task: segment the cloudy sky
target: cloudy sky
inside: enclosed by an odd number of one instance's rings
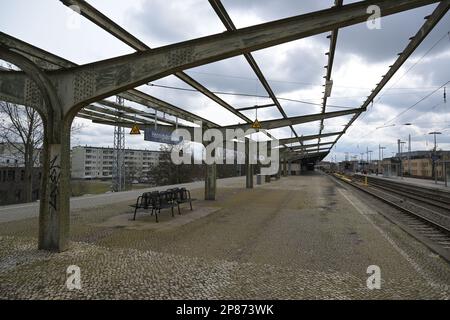
[[[342,138],[326,159],[336,158],[343,161],[346,151],[351,156],[360,154],[370,148],[377,158],[379,144],[388,148],[384,154],[390,156],[397,148],[397,139],[406,140],[411,133],[413,150],[432,149],[432,136],[427,134],[432,131],[443,132],[438,138],[439,148],[450,149],[450,101],[444,103],[444,89],[438,89],[450,80],[450,14],[448,13],[382,92],[368,112],[362,115]],[[334,86],[327,110],[331,111],[360,107],[392,63],[424,22],[423,18],[431,13],[437,5],[426,7],[383,18],[380,30],[370,30],[364,23],[340,30],[332,78]],[[0,0],[0,30],[13,36],[77,63],[82,64],[134,52],[134,50],[85,19],[77,15],[57,0]],[[207,0],[89,0],[91,4],[152,48],[225,31]],[[321,112],[321,106],[283,100],[290,99],[321,103],[329,40],[326,33],[315,36],[254,52],[254,56],[288,115],[294,116]],[[301,1],[295,0],[222,0],[235,25],[239,28],[331,7],[334,0]],[[213,91],[263,96],[267,95],[243,57],[241,56],[187,70],[185,72]],[[144,85],[140,90],[222,125],[233,124],[243,121],[199,93]],[[87,120],[77,119],[75,123],[82,124],[83,128],[73,139],[72,145],[84,145],[113,146],[113,127],[92,124]],[[267,98],[230,95],[219,96],[236,108],[269,103]],[[143,136],[126,136],[127,147],[158,149],[158,144],[143,141]],[[351,116],[325,120],[325,132],[340,131]],[[299,135],[317,134],[319,129],[319,121],[293,127]],[[170,76],[153,82],[155,84],[183,88],[189,87],[177,78]],[[276,119],[282,117],[274,107],[258,111],[258,120]],[[289,128],[270,131],[278,139],[292,136]],[[244,114],[253,120],[256,116],[255,111],[248,111]],[[126,102],[131,106],[145,110],[149,109]],[[357,1],[344,0],[344,4]],[[450,83],[446,90],[450,94]],[[321,142],[330,142],[333,138]]]

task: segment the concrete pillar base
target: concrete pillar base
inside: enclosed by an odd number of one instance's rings
[[[206,165],[206,169],[205,174],[206,172],[205,181],[205,200],[215,200],[216,196],[216,191],[217,171],[216,164],[212,164],[210,165]]]
[[[39,230],[38,249],[47,250],[61,252],[68,249],[69,237],[70,213],[70,123],[69,121],[61,121],[53,124],[47,123],[45,130],[43,158],[43,170],[40,202],[39,223]]]
[[[254,187],[253,179],[254,171],[254,165],[252,164],[247,164],[246,177],[246,188],[250,189]]]

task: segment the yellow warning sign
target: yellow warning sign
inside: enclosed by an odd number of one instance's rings
[[[141,134],[140,131],[139,126],[136,124],[135,123],[132,127],[131,132],[130,130],[130,135],[136,135]]]
[[[261,129],[262,127],[259,121],[258,120],[257,118],[253,123],[252,126],[253,129]]]

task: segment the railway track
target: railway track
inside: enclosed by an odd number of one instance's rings
[[[396,209],[389,213],[383,212],[379,212],[385,217],[424,244],[448,262],[450,263],[450,199],[444,194],[427,189],[422,192],[422,188],[399,185],[388,181],[384,185],[384,180],[380,181],[375,181],[375,179],[369,179],[367,186],[353,180],[349,177],[345,177],[341,175],[335,175],[333,176],[357,189],[372,196]]]
[[[448,192],[426,188],[422,188],[411,185],[401,183],[372,177],[368,177],[369,184],[380,187],[380,188],[389,189],[394,192],[399,193],[412,198],[414,196],[419,198],[419,200],[426,202],[432,201],[432,204],[437,206],[441,203],[446,210],[450,210],[450,193]],[[354,175],[361,180],[364,176]]]

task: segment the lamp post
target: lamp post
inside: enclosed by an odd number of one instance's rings
[[[363,156],[364,158],[364,153],[360,153],[361,157],[361,167],[362,165],[361,172],[364,168],[364,160]]]
[[[433,135],[434,135],[434,145],[432,157],[432,174],[435,180],[435,184],[437,184],[436,164],[437,156],[436,152],[437,150],[437,140],[436,136],[443,133],[439,132],[431,132],[428,134]]]
[[[409,134],[408,137],[408,175],[411,176],[411,134]],[[410,123],[406,123],[403,125],[407,126],[411,126],[414,124]]]
[[[403,141],[402,142],[399,138],[398,141],[398,149],[400,161],[400,175],[403,180],[403,169],[402,158],[403,160],[402,153],[402,148],[403,144],[407,143]]]
[[[381,162],[383,158],[383,150],[387,148],[385,147],[381,147],[380,143],[379,146],[379,154],[378,165],[378,169],[377,176],[379,172],[381,172],[380,168]]]

